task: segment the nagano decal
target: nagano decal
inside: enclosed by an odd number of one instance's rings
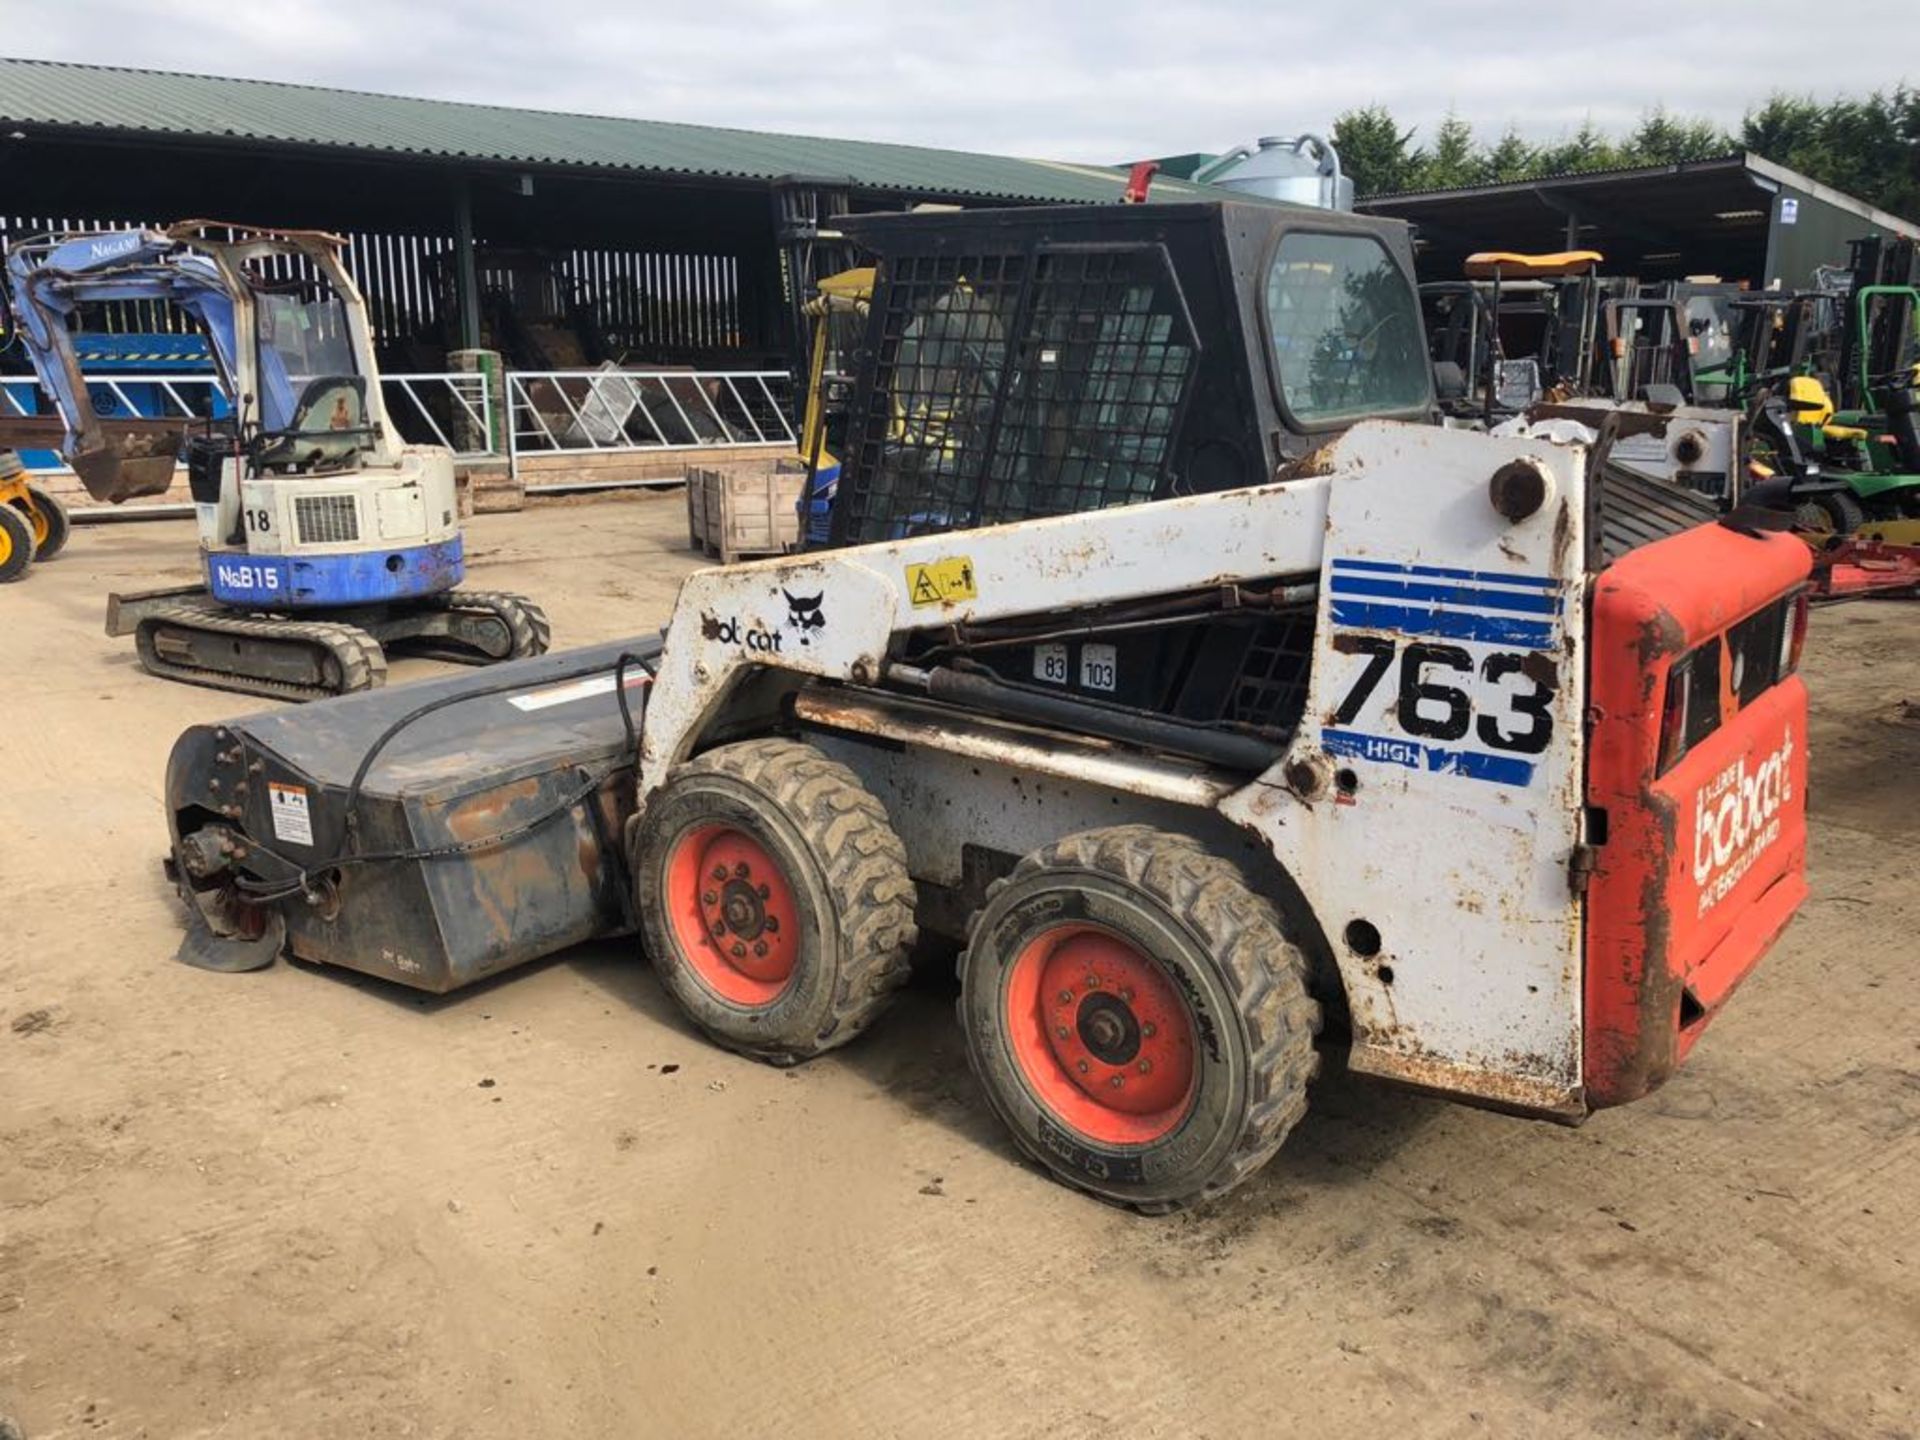
[[[1725,899],[1765,852],[1779,839],[1781,828],[1780,812],[1793,801],[1791,766],[1795,740],[1789,725],[1780,746],[1751,770],[1745,755],[1703,784],[1695,798],[1692,873],[1700,892],[1697,912],[1701,916]]]
[[[1558,646],[1563,606],[1562,583],[1551,578],[1377,561],[1334,559],[1329,572],[1329,609],[1335,630],[1331,647],[1365,662],[1322,728],[1322,744],[1333,755],[1512,786],[1527,786],[1553,737],[1560,680]]]

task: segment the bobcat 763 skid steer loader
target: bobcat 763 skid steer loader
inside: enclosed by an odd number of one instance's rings
[[[1520,1113],[1567,1120],[1643,1095],[1673,1070],[1804,899],[1806,699],[1796,666],[1808,552],[1791,537],[1709,522],[1665,535],[1643,509],[1611,514],[1606,435],[1591,448],[1437,428],[1405,229],[1393,221],[1231,203],[848,219],[879,265],[830,549],[698,572],[685,583],[664,636],[187,732],[167,777],[176,876],[195,914],[189,954],[218,968],[294,954],[442,992],[593,934],[634,927],[685,1012],[722,1044],[784,1064],[816,1056],[863,1031],[903,980],[918,927],[962,940],[960,1018],[981,1085],[1022,1148],[1072,1185],[1152,1211],[1222,1193],[1266,1162],[1304,1111],[1320,1044],[1344,1043],[1353,1070]]]

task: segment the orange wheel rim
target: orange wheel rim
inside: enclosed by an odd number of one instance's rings
[[[784,869],[756,839],[740,829],[716,824],[691,829],[675,843],[667,863],[666,891],[670,934],[685,959],[706,986],[726,1001],[749,1007],[771,1004],[791,985],[799,947],[798,907]]]
[[[1036,1098],[1061,1122],[1090,1139],[1104,1144],[1139,1145],[1158,1140],[1173,1131],[1190,1111],[1196,1086],[1192,1013],[1164,968],[1140,949],[1110,932],[1083,926],[1059,926],[1031,939],[1014,960],[1006,984],[1006,1027],[1014,1061]]]

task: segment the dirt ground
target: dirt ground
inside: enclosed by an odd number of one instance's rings
[[[176,910],[161,876],[163,762],[180,729],[259,704],[148,678],[100,627],[105,592],[191,576],[191,527],[173,522],[83,529],[66,555],[0,592],[0,878],[0,1410],[31,1440],[59,1437],[492,1436],[1472,1436],[1920,1436],[1920,965],[1920,716],[1920,604],[1853,604],[1819,612],[1810,645],[1815,899],[1664,1092],[1574,1130],[1481,1113],[1336,1076],[1269,1170],[1213,1210],[1168,1220],[1134,1218],[1063,1190],[1017,1160],[972,1086],[944,990],[927,983],[860,1043],[787,1073],[711,1049],[680,1020],[628,942],[587,948],[446,1001],[287,964],[252,976],[214,976],[173,964]],[[661,623],[688,558],[678,497],[570,504],[473,523],[474,581],[538,597],[562,646],[642,632]]]

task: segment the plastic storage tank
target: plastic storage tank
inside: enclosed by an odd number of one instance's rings
[[[1353,209],[1353,182],[1342,174],[1338,154],[1324,138],[1310,133],[1293,137],[1266,136],[1250,146],[1239,147],[1198,170],[1192,178],[1196,181],[1303,205],[1346,211]]]

